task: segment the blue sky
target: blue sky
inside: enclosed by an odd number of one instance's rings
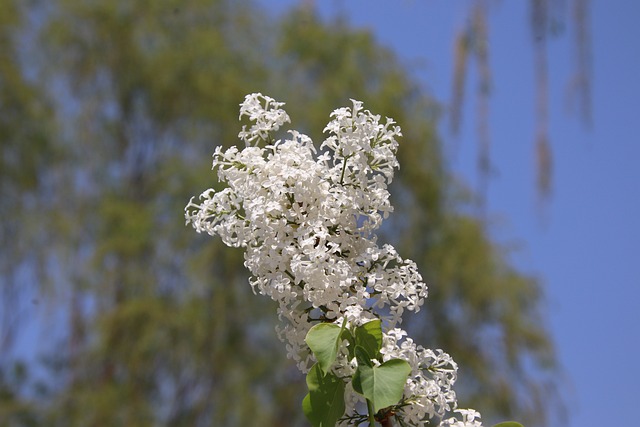
[[[640,339],[640,152],[638,141],[640,133],[640,39],[640,2],[630,1],[607,2],[591,0],[593,125],[588,128],[568,109],[568,85],[574,69],[573,35],[569,31],[549,45],[550,98],[550,133],[554,164],[552,197],[541,214],[537,208],[533,136],[535,132],[533,62],[527,1],[495,2],[490,19],[490,51],[494,84],[490,107],[490,128],[492,139],[492,159],[495,170],[487,197],[487,209],[495,239],[520,247],[513,260],[522,270],[538,276],[545,286],[548,320],[567,379],[568,427],[598,427],[613,417],[623,420],[633,416],[638,394]],[[371,29],[380,43],[395,50],[430,92],[445,105],[450,99],[453,61],[452,54],[453,33],[463,25],[470,1],[416,0],[383,1],[379,0],[316,1],[322,13],[329,16],[343,10],[353,26]],[[475,167],[476,146],[474,108],[465,109],[463,130],[455,137],[443,128],[442,135],[448,147],[459,146],[455,152],[449,147],[450,166],[473,187],[477,175]],[[296,0],[262,1],[278,13]],[[475,103],[473,87],[468,85],[467,103]]]

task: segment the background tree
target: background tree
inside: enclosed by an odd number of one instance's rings
[[[32,247],[45,243],[40,233],[44,229],[37,211],[46,208],[50,201],[48,197],[41,197],[47,175],[50,171],[49,162],[56,157],[55,147],[47,137],[52,123],[50,105],[40,97],[39,88],[26,75],[22,66],[26,59],[18,47],[19,38],[24,37],[25,19],[18,5],[11,2],[1,1],[0,7],[0,219],[0,351],[0,420],[7,419],[27,423],[32,420],[33,404],[21,398],[27,386],[29,369],[24,362],[15,358],[7,351],[20,335],[19,321],[24,320],[24,304],[20,304],[25,294],[30,294],[33,290],[29,281],[30,272],[37,271],[42,265],[42,252],[31,252]]]
[[[551,195],[553,179],[553,153],[549,131],[549,104],[548,47],[551,40],[566,31],[568,21],[572,23],[574,70],[568,82],[571,103],[584,123],[589,125],[591,121],[591,83],[590,0],[528,0],[529,12],[529,29],[531,34],[536,94],[535,103],[536,133],[534,138],[538,196],[543,200]],[[473,3],[469,8],[466,22],[457,32],[454,42],[454,63],[450,121],[451,128],[456,134],[461,126],[466,83],[472,63],[476,66],[475,79],[477,103],[476,112],[477,141],[478,145],[477,164],[479,175],[478,193],[485,195],[492,170],[490,149],[491,141],[489,125],[490,96],[494,85],[492,77],[490,31],[490,17],[492,9],[499,8],[501,2],[482,0]]]
[[[465,370],[461,404],[483,409],[486,418],[507,416],[542,425],[552,406],[542,399],[556,368],[551,342],[540,318],[540,285],[511,267],[502,248],[492,243],[481,221],[463,212],[469,200],[454,182],[443,162],[436,130],[440,107],[421,90],[390,52],[377,44],[369,32],[350,29],[343,21],[322,22],[310,8],[295,9],[280,21],[270,22],[256,5],[247,1],[199,0],[164,1],[62,0],[43,4],[1,0],[3,56],[0,71],[2,99],[15,99],[14,108],[1,108],[3,248],[1,264],[4,337],[27,332],[46,322],[48,339],[40,345],[14,346],[5,338],[1,372],[0,418],[10,425],[113,426],[304,425],[300,405],[305,383],[288,362],[273,330],[276,309],[270,301],[251,295],[240,252],[227,249],[214,239],[196,238],[183,224],[182,211],[191,193],[214,183],[209,156],[217,144],[237,143],[237,106],[247,92],[261,91],[287,103],[287,109],[317,142],[330,111],[356,97],[374,111],[394,118],[402,125],[404,135],[399,155],[402,167],[394,188],[396,212],[383,235],[418,263],[431,286],[426,309],[411,320],[411,329],[429,346],[446,348]],[[30,319],[18,315],[25,306],[34,311],[31,295],[49,318]],[[41,361],[24,356],[37,350]],[[31,294],[20,284],[27,281],[33,285]]]

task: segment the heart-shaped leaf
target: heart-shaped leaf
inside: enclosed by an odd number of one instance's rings
[[[355,337],[355,344],[364,348],[372,359],[376,359],[379,357],[379,353],[382,346],[382,336],[381,322],[379,319],[375,319],[356,328],[354,333]]]
[[[303,412],[313,427],[334,427],[338,420],[344,415],[345,409],[344,397],[345,383],[339,378],[332,374],[324,374],[321,369],[318,363],[315,363],[307,375],[306,380],[309,392],[303,400],[302,404]]]
[[[375,412],[383,408],[397,404],[402,397],[406,381],[411,369],[410,365],[405,360],[397,359],[392,359],[387,361],[379,366],[374,366],[367,352],[362,347],[358,346],[355,349],[356,356],[358,363],[358,367],[354,375],[352,384],[355,391],[361,394],[368,400],[372,402]]]
[[[308,332],[305,338],[305,341],[315,356],[320,368],[325,375],[328,372],[335,361],[341,340],[340,336],[343,328],[337,325],[328,323],[321,323],[312,327]]]

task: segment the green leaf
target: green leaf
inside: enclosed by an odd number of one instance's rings
[[[353,387],[355,391],[361,394],[373,404],[376,413],[381,409],[398,403],[402,397],[406,381],[411,369],[410,365],[406,361],[399,359],[392,359],[378,366],[374,366],[367,352],[361,346],[357,346],[355,350],[357,360],[359,365],[353,377]]]
[[[324,374],[321,369],[318,363],[315,363],[307,375],[306,380],[309,392],[303,400],[302,404],[303,412],[313,427],[334,427],[338,420],[344,415],[345,409],[344,397],[345,383],[339,378],[333,374]]]
[[[523,425],[517,422],[511,421],[506,421],[494,425],[493,427],[523,427]]]
[[[376,359],[379,357],[379,353],[382,346],[382,337],[381,320],[376,319],[356,328],[355,331],[355,344],[364,348],[372,359]]]
[[[343,329],[338,325],[326,323],[320,323],[311,328],[305,337],[305,341],[314,354],[323,373],[327,374],[335,361],[341,340],[340,336]]]

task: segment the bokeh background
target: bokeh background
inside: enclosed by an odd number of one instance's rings
[[[0,426],[306,426],[300,407],[305,384],[274,334],[275,306],[250,292],[240,253],[184,226],[183,208],[190,197],[217,183],[209,165],[214,146],[237,143],[237,108],[246,93],[260,91],[286,103],[294,125],[320,143],[329,112],[355,97],[375,112],[392,117],[403,127],[399,173],[392,189],[396,210],[379,236],[417,262],[431,289],[424,311],[405,320],[415,341],[450,352],[459,363],[459,404],[480,409],[487,425],[510,417],[531,426],[590,427],[632,417],[640,371],[635,356],[639,351],[638,250],[640,227],[638,148],[640,97],[639,7],[633,2],[603,2],[582,0],[478,1],[232,1],[0,0]]]

